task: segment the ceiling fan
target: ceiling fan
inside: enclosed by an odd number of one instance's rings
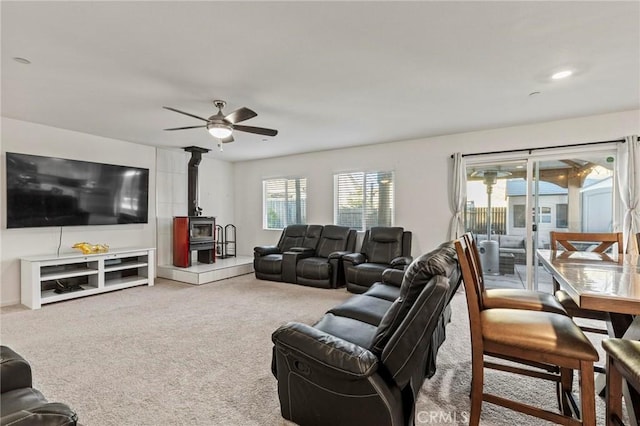
[[[272,129],[241,125],[236,124],[257,116],[257,113],[250,109],[245,107],[240,108],[226,115],[222,114],[222,109],[226,106],[226,102],[221,100],[214,100],[213,104],[218,108],[218,112],[208,118],[205,118],[170,107],[164,106],[162,108],[172,111],[198,119],[207,122],[203,125],[163,129],[169,131],[199,128],[207,128],[210,134],[224,143],[233,142],[234,140],[232,133],[235,130],[268,136],[276,136],[279,131]]]

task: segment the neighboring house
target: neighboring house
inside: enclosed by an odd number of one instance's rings
[[[580,232],[612,232],[612,177],[601,179],[587,179],[580,192],[581,222]],[[540,243],[544,245],[549,242],[549,231],[568,231],[568,189],[549,182],[541,181],[539,185],[539,221]],[[507,183],[506,196],[508,201],[507,234],[512,235],[526,235],[526,215],[525,204],[526,182],[522,179],[508,179]]]
[[[609,177],[599,180],[595,180],[587,179],[581,193],[582,215],[582,232],[613,232],[613,177]]]

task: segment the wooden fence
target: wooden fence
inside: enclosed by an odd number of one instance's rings
[[[470,207],[466,209],[465,220],[466,230],[476,234],[486,234],[487,228],[487,207]],[[492,234],[507,234],[507,207],[491,207],[491,226]]]

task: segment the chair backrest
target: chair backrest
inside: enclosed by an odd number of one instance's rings
[[[415,259],[408,267],[404,275],[400,290],[400,295],[393,303],[384,316],[373,339],[372,352],[379,354],[383,363],[400,388],[403,388],[417,370],[424,376],[424,368],[416,368],[417,363],[424,365],[428,351],[428,346],[434,329],[444,308],[449,300],[451,282],[457,285],[459,277],[459,268],[454,249],[451,243],[445,243],[436,249]]]
[[[320,225],[308,225],[303,242],[299,247],[309,248],[315,250],[319,243],[322,233],[323,235],[323,230],[324,226]]]
[[[464,235],[455,241],[455,245],[464,285],[468,308],[472,347],[476,351],[483,346],[480,311],[482,310],[482,292],[479,278],[479,274],[472,250]]]
[[[571,243],[580,242],[588,242],[596,244],[600,244],[591,250],[592,252],[603,253],[615,244],[617,244],[617,249],[619,254],[623,254],[624,252],[622,233],[584,233],[558,232],[552,231],[550,234],[550,246],[552,250],[558,250],[561,248],[567,251],[583,251]]]
[[[463,235],[463,237],[467,243],[468,248],[471,254],[470,262],[472,262],[472,268],[476,271],[477,275],[477,282],[479,297],[480,310],[484,309],[483,308],[482,295],[485,289],[483,272],[481,264],[479,251],[475,240],[471,232],[468,232]]]
[[[326,225],[322,231],[316,250],[316,256],[327,258],[332,253],[338,251],[347,251],[350,240],[350,236],[355,244],[355,230],[351,230],[349,227],[332,225]]]
[[[368,261],[374,263],[389,264],[393,258],[408,255],[403,252],[405,246],[403,243],[405,232],[402,227],[373,227],[366,232],[361,252],[367,256]]]
[[[289,250],[293,247],[301,247],[304,241],[306,234],[308,225],[288,225],[283,231],[281,235],[280,239],[278,243],[278,247],[282,253]]]

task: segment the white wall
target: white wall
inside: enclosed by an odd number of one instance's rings
[[[578,143],[621,138],[626,135],[640,133],[640,110],[624,112],[508,128],[398,142],[231,164],[215,158],[215,152],[204,155],[199,169],[200,203],[205,215],[216,216],[219,224],[234,223],[238,228],[238,254],[251,255],[254,245],[275,243],[281,231],[262,230],[262,179],[289,176],[306,176],[308,180],[308,223],[328,224],[333,222],[333,174],[352,170],[395,170],[395,223],[414,232],[413,254],[417,255],[432,248],[447,238],[450,217],[448,193],[451,154],[458,151],[466,153]],[[158,248],[158,264],[171,264],[170,217],[186,214],[186,173],[189,153],[166,150],[10,119],[2,117],[0,189],[2,193],[0,240],[0,305],[19,303],[20,295],[19,257],[56,252],[61,228],[5,229],[5,151],[18,152],[150,168],[149,225],[119,225],[63,228],[61,251],[72,251],[69,246],[78,241],[106,243],[112,247],[127,246],[153,246]]]
[[[152,147],[65,130],[2,117],[2,152],[0,177],[2,197],[0,239],[3,249],[1,254],[0,295],[0,305],[18,304],[20,300],[20,257],[57,252],[61,228],[57,227],[13,229],[6,229],[6,185],[5,181],[6,151],[140,167],[149,169],[149,224],[64,227],[62,233],[62,242],[60,252],[73,252],[72,245],[76,242],[87,241],[93,243],[105,243],[114,248],[132,246],[155,247],[156,187],[155,177],[156,149]]]
[[[182,150],[157,149],[157,154],[158,210],[157,226],[158,242],[157,249],[159,265],[172,265],[172,222],[173,216],[184,216],[188,215],[187,192],[187,178],[188,164],[191,154]],[[216,223],[223,226],[234,221],[234,207],[233,164],[214,158],[215,150],[210,153],[204,154],[198,168],[199,206],[203,209],[202,214],[206,216],[216,216]]]
[[[329,224],[333,222],[333,174],[352,170],[395,170],[395,224],[414,232],[413,245],[414,256],[431,249],[446,239],[451,215],[448,189],[451,163],[450,156],[454,152],[473,153],[522,148],[551,146],[617,139],[627,135],[640,133],[640,110],[623,112],[514,127],[435,137],[416,140],[359,147],[261,160],[235,163],[236,207],[236,223],[238,227],[238,254],[251,255],[254,245],[275,244],[281,231],[262,230],[262,179],[275,177],[304,176],[308,177],[307,210],[308,223]]]
[[[187,165],[190,154],[184,151],[163,149],[157,149],[157,255],[158,265],[172,265],[172,216],[186,216],[188,211],[187,200]]]

